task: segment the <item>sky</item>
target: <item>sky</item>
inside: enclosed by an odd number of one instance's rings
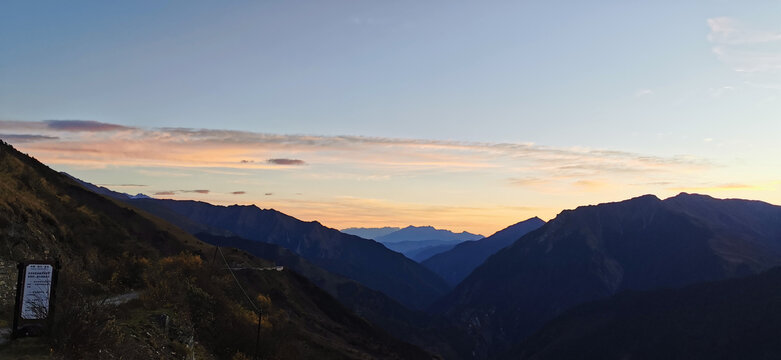
[[[223,204],[253,204],[333,227],[426,225],[487,235],[533,215],[549,220],[562,210],[652,193],[662,198],[684,191],[781,203],[781,1],[425,1],[274,1],[132,1],[5,1],[0,4],[0,138],[57,170],[118,191]]]

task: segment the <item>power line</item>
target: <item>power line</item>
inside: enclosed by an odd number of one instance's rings
[[[216,246],[219,253],[226,267],[229,271],[237,285],[248,301],[258,316],[258,325],[256,338],[254,359],[257,360],[259,359],[258,354],[259,345],[260,341],[260,337],[262,318],[262,314],[260,310],[255,303],[247,293],[240,283],[233,270],[229,265],[220,247]]]
[[[226,267],[229,271],[237,285],[250,304],[254,311],[260,316],[261,313],[260,310],[252,299],[247,293],[240,283],[233,270],[229,265],[220,247],[218,245],[217,249]]]

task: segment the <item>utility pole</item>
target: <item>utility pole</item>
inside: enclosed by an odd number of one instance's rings
[[[259,350],[260,332],[261,330],[262,314],[260,310],[258,312],[258,325],[256,338],[255,351],[254,360],[260,360],[258,352]]]

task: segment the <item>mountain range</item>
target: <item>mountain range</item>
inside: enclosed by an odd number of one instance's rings
[[[517,223],[497,232],[489,237],[478,240],[465,242],[458,244],[451,249],[432,256],[422,262],[423,265],[439,275],[452,286],[457,285],[489,257],[501,249],[513,243],[528,232],[535,230],[546,223],[542,220],[535,217],[530,219]]]
[[[361,227],[355,227],[351,228],[347,228],[340,230],[344,233],[357,236],[368,239],[376,240],[377,238],[391,233],[399,230],[402,228],[396,227],[368,228]]]
[[[325,270],[355,280],[372,289],[380,291],[412,309],[423,309],[448,291],[449,287],[440,277],[424,267],[374,241],[342,233],[337,230],[326,227],[317,222],[305,222],[272,209],[261,209],[255,206],[218,206],[202,202],[153,199],[129,199],[127,203],[164,218],[169,211],[193,223],[213,229],[231,233],[246,239],[279,245],[294,252]]]
[[[279,245],[306,259],[312,263],[328,271],[357,281],[367,287],[382,292],[411,309],[423,309],[449,290],[449,286],[433,272],[374,241],[347,234],[324,226],[317,222],[305,222],[272,209],[261,209],[255,206],[219,206],[202,202],[147,198],[135,198],[78,180],[86,188],[117,199],[169,221],[192,234],[207,233],[223,236],[236,236],[250,240]]]
[[[376,238],[375,240],[383,244],[390,249],[402,253],[407,257],[417,262],[421,262],[426,259],[437,254],[450,250],[459,243],[478,240],[483,238],[483,235],[472,234],[467,232],[455,233],[449,230],[441,229],[436,229],[431,226],[410,226],[397,230]]]
[[[188,356],[222,359],[241,358],[253,353],[254,333],[261,331],[261,355],[266,358],[397,359],[515,359],[776,358],[781,352],[777,340],[781,311],[781,207],[762,202],[683,193],[664,200],[652,195],[566,210],[547,223],[536,217],[510,226],[486,238],[468,233],[454,234],[428,227],[400,229],[377,237],[382,243],[337,231],[315,222],[304,222],[277,211],[250,206],[217,206],[201,202],[165,200],[118,193],[59,174],[6,144],[0,143],[0,318],[10,318],[16,262],[32,258],[59,260],[62,265],[57,311],[50,336],[27,344],[66,358],[180,358]],[[424,260],[420,264],[388,248],[418,242],[420,246],[438,247],[437,241],[453,241],[454,248]],[[473,237],[467,240],[426,239],[429,233]],[[18,347],[0,345],[1,358],[18,356]],[[128,302],[109,306],[104,299],[133,295]],[[160,327],[159,318],[171,325]]]
[[[198,222],[190,217],[182,210],[194,207],[206,208],[216,212],[226,208],[199,202],[167,200],[145,198],[140,200],[134,199],[127,194],[117,192],[70,177],[86,188],[155,215],[187,231],[207,243],[227,247],[237,248],[290,269],[302,275],[330,294],[355,313],[378,325],[396,337],[451,359],[462,358],[461,353],[469,350],[465,345],[469,340],[464,333],[446,319],[411,309],[381,291],[373,290],[362,283],[328,270],[289,249],[273,243],[243,238],[230,231]],[[313,225],[285,216],[290,221],[287,225],[295,229],[285,234],[288,238],[310,234],[294,227]],[[392,259],[403,259],[405,263],[412,263],[397,253],[385,249],[380,245],[370,240],[358,239],[382,250],[381,255],[390,255]],[[311,241],[315,242],[323,240],[315,237]],[[263,223],[258,223],[256,228],[260,228]],[[350,239],[355,236],[344,235]],[[398,277],[403,280],[403,275]]]
[[[580,207],[574,210],[566,210],[542,227],[529,233],[489,258],[432,308],[458,321],[481,342],[474,352],[478,358],[494,358],[533,333],[558,314],[581,303],[606,297],[627,290],[646,290],[666,288],[753,274],[781,264],[781,207],[757,201],[733,200],[719,200],[707,196],[683,194],[663,201],[652,195],[644,196],[620,202]]]
[[[436,240],[454,242],[458,242],[478,240],[484,237],[478,234],[474,234],[464,231],[460,233],[455,233],[449,230],[441,229],[437,229],[431,226],[410,226],[401,229],[376,238],[375,240],[384,244],[413,241]]]

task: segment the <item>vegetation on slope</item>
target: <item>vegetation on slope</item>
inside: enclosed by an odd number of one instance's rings
[[[627,291],[606,299],[578,306],[558,317],[506,354],[507,359],[764,359],[776,359],[781,352],[781,343],[776,339],[781,330],[781,268],[776,268],[761,274],[743,278],[692,285],[683,288],[648,291]]]
[[[54,327],[50,336],[40,340],[38,348],[52,349],[54,358],[180,358],[194,352],[201,358],[232,359],[254,354],[257,317],[220,257],[212,263],[214,249],[174,226],[112,200],[88,191],[68,178],[0,142],[0,259],[5,265],[28,259],[58,259],[62,265]],[[248,269],[236,271],[237,278],[253,302],[264,310],[260,350],[264,358],[288,359],[311,358],[400,358],[427,358],[431,356],[417,348],[394,339],[351,313],[327,294],[302,277],[289,271],[271,272],[253,270],[271,264],[246,253],[225,250],[225,259],[230,267]],[[120,304],[105,301],[114,295],[139,293],[139,299]],[[11,304],[5,301],[0,317],[11,320]],[[16,351],[16,342],[0,349],[2,358]],[[15,273],[9,271],[5,281],[13,280]]]

